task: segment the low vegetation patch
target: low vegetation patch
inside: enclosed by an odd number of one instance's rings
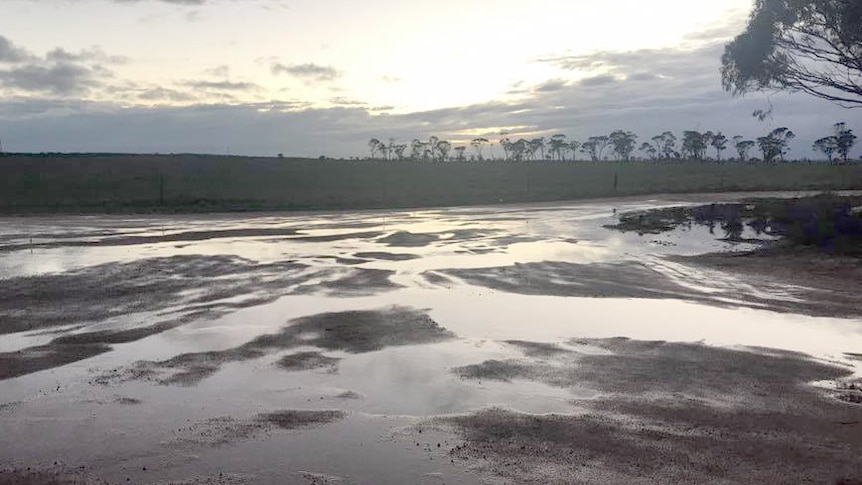
[[[862,196],[837,196],[830,193],[815,196],[793,199],[751,199],[742,203],[714,204],[692,207],[677,207],[624,214],[620,216],[618,224],[605,227],[626,232],[637,232],[641,234],[656,234],[673,230],[682,226],[694,224],[709,227],[710,231],[720,228],[728,240],[740,241],[746,227],[750,228],[758,235],[765,235],[782,238],[783,244],[816,247],[827,252],[842,254],[862,255]]]

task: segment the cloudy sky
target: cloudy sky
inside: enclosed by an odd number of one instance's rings
[[[724,44],[744,27],[752,0],[426,0],[0,0],[0,138],[6,151],[87,151],[227,153],[249,155],[349,156],[366,154],[369,137],[403,141],[435,135],[458,144],[480,135],[496,141],[503,130],[511,137],[535,137],[563,133],[580,140],[617,129],[633,130],[644,141],[664,131],[709,130],[754,138],[782,125],[798,133],[791,155],[813,156],[809,146],[839,120],[862,133],[862,110],[848,110],[801,95],[777,94],[734,98],[720,89],[719,64]],[[771,107],[772,117],[759,122],[750,113]]]

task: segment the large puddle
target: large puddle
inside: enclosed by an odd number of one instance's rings
[[[856,372],[862,347],[862,320],[817,315],[793,287],[757,285],[729,274],[687,266],[664,256],[747,250],[755,245],[728,241],[700,226],[684,227],[665,234],[640,236],[606,229],[621,211],[739,199],[741,195],[616,200],[567,204],[321,214],[119,217],[5,218],[0,231],[0,462],[84,481],[210,483],[473,483],[481,479],[475,469],[452,460],[453,434],[421,424],[436,416],[462,415],[492,408],[527,414],[579,413],[610,392],[587,378],[564,382],[528,371],[523,359],[536,359],[546,372],[616,352],[607,339],[622,337],[772,355],[801,351],[800,359],[838,365],[835,377]],[[556,359],[566,351],[582,359]]]

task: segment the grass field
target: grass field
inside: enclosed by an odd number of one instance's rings
[[[10,213],[71,212],[151,212],[350,209],[463,205],[564,200],[659,193],[783,190],[821,190],[862,189],[862,165],[832,166],[800,164],[752,165],[683,162],[658,164],[647,162],[520,162],[430,163],[226,157],[195,155],[68,155],[44,156],[8,155],[0,158],[0,211]]]

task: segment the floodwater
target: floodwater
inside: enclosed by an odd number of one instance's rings
[[[682,228],[665,234],[642,236],[605,229],[622,211],[733,200],[745,194],[715,196],[673,196],[560,204],[318,214],[277,214],[33,217],[0,219],[0,385],[0,465],[88,483],[481,483],[488,473],[450,457],[460,438],[427,420],[497,408],[528,414],[578,413],[608,392],[587,381],[561,384],[545,379],[465,378],[460,369],[485,362],[508,362],[522,357],[521,342],[548,343],[586,357],[614,352],[597,343],[613,337],[692,344],[754,352],[757,347],[797,352],[856,374],[860,361],[850,356],[862,351],[862,320],[850,318],[816,317],[794,312],[802,293],[781,285],[755,285],[736,276],[673,262],[665,256],[753,249],[754,244],[729,242],[701,227]],[[289,412],[289,419],[269,419],[277,412]]]

